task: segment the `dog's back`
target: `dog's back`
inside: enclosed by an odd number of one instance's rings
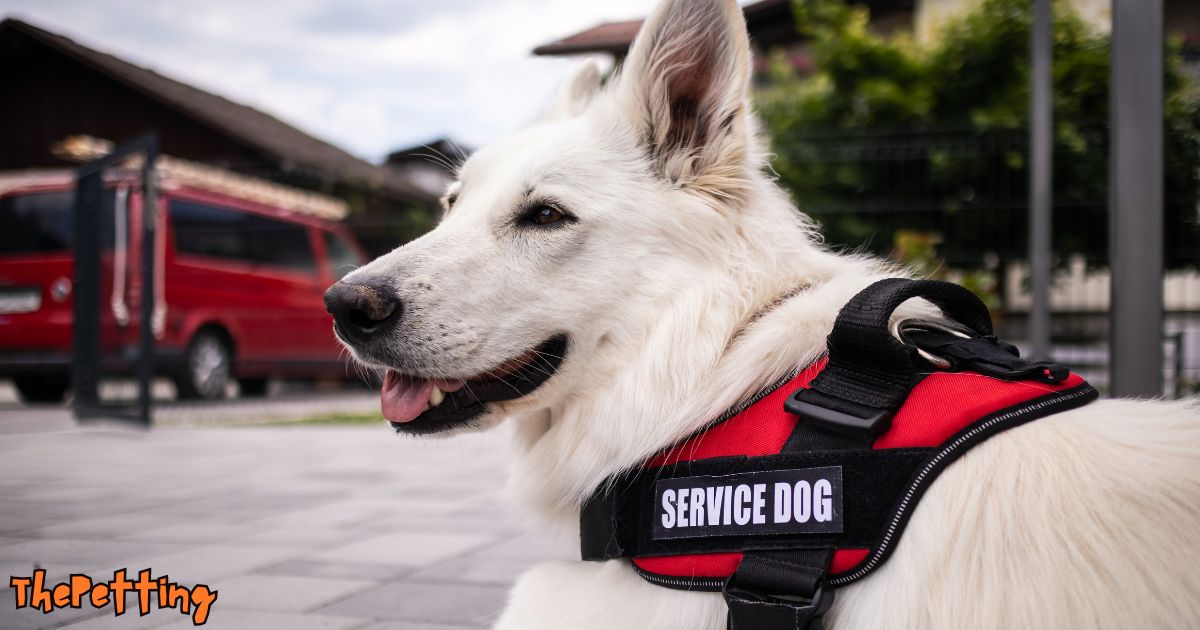
[[[894,555],[875,576],[843,589],[832,613],[833,628],[1196,628],[1200,622],[1200,417],[1193,404],[1106,400],[1022,426],[990,439],[947,470],[920,503]]]

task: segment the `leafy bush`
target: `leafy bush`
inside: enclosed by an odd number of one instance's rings
[[[943,30],[935,43],[924,47],[903,36],[887,40],[868,31],[868,11],[848,6],[841,0],[796,0],[795,9],[800,29],[809,35],[816,74],[798,77],[778,61],[756,101],[777,155],[773,166],[802,209],[821,222],[830,243],[889,252],[897,230],[917,230],[940,235],[939,253],[950,264],[972,268],[1026,255],[1028,187],[1028,116],[1032,9],[1029,0],[988,0]],[[1107,260],[1109,36],[1091,31],[1063,2],[1054,5],[1054,245],[1057,255],[1081,254],[1094,264]],[[1175,266],[1200,264],[1200,97],[1178,69],[1178,45],[1168,43],[1165,82],[1165,137],[1167,264]]]

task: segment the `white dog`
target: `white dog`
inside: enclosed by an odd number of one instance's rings
[[[445,217],[435,230],[356,271],[329,292],[339,334],[359,361],[387,371],[382,396],[385,415],[403,432],[426,434],[490,428],[510,418],[521,452],[510,482],[515,495],[546,520],[576,529],[580,503],[596,486],[688,435],[738,402],[820,355],[838,309],[862,287],[898,272],[873,259],[831,253],[768,175],[749,106],[750,50],[741,12],[733,0],[665,0],[643,27],[620,75],[603,88],[594,65],[579,69],[540,123],[469,158],[447,196]],[[939,478],[919,505],[893,556],[875,574],[841,590],[826,620],[829,628],[1200,628],[1200,413],[1185,404],[1109,400],[1012,429],[973,449]],[[722,629],[727,611],[720,595],[670,590],[642,581],[625,561],[546,563],[521,577],[498,629],[637,628]],[[515,388],[502,378],[521,370],[535,385]],[[908,314],[933,308],[910,302]]]

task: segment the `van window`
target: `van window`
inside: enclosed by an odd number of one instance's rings
[[[0,254],[12,254],[69,251],[73,245],[73,220],[74,190],[8,195],[0,200]],[[114,240],[114,191],[110,189],[105,191],[101,200],[101,236],[103,249],[112,250]]]
[[[322,231],[331,274],[335,279],[339,280],[359,266],[362,262],[356,250],[347,243],[343,238],[332,232]]]
[[[255,264],[261,264],[303,271],[315,271],[315,261],[306,226],[221,207],[181,200],[171,200],[169,207],[176,252]]]

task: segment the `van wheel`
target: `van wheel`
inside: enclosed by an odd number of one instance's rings
[[[268,378],[238,378],[240,396],[247,397],[261,397],[266,395],[268,384]]]
[[[231,378],[232,353],[229,345],[223,337],[214,331],[206,330],[199,333],[194,337],[188,347],[184,371],[175,378],[179,398],[196,399],[213,400],[224,398]]]
[[[28,403],[60,403],[64,401],[69,385],[69,379],[66,375],[46,374],[17,376],[13,378],[15,386],[22,401]]]

